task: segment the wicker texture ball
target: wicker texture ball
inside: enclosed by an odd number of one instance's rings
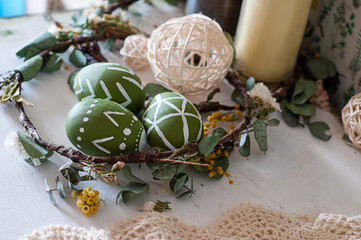
[[[183,94],[197,94],[216,87],[224,78],[232,62],[233,56],[233,48],[225,37],[219,24],[212,20],[208,17],[201,14],[192,14],[184,17],[171,19],[153,31],[148,42],[148,51],[147,56],[155,78],[167,87]]]
[[[149,63],[147,57],[147,46],[148,40],[145,36],[141,35],[130,35],[125,39],[124,44],[120,51],[120,53],[125,59],[128,66],[135,70],[140,69],[148,65],[149,65]]]
[[[361,93],[358,93],[349,100],[349,101],[343,109],[342,112],[342,119],[346,135],[347,135],[352,142],[354,146],[360,149],[361,149]]]

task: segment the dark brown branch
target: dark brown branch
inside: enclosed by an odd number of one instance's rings
[[[87,43],[81,45],[80,47],[82,52],[83,52],[87,59],[87,64],[90,64],[98,62],[107,62],[107,60],[101,53],[100,48],[97,42],[95,41],[92,42],[87,44]]]
[[[205,112],[209,112],[213,111],[224,110],[228,111],[230,110],[234,110],[235,108],[236,107],[232,106],[223,105],[218,102],[203,102],[205,103],[198,104],[194,104],[194,105],[198,110],[198,111],[202,113]]]
[[[128,6],[138,0],[118,0],[117,2],[110,4],[108,8],[104,10],[104,13],[107,14],[111,14],[115,9],[119,8],[123,8],[128,7]]]

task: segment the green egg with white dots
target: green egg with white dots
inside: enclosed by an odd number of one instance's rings
[[[146,145],[146,136],[143,125],[131,111],[112,101],[101,99],[89,99],[77,103],[68,113],[66,121],[66,134],[73,145],[83,153],[93,156],[114,156],[127,154],[136,151],[142,151]]]
[[[99,98],[114,101],[136,114],[143,108],[145,100],[145,90],[139,77],[130,69],[115,63],[95,63],[82,68],[76,75],[73,82],[73,89],[79,101],[96,98]]]

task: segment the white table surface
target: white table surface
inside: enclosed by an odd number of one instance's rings
[[[72,198],[62,199],[56,194],[57,208],[52,205],[45,190],[44,177],[54,187],[56,176],[60,176],[62,182],[67,183],[58,171],[59,167],[69,160],[56,154],[51,160],[39,167],[33,167],[11,152],[4,149],[3,142],[9,131],[23,131],[17,119],[17,112],[13,103],[0,106],[0,160],[1,164],[0,175],[0,227],[1,239],[15,239],[37,228],[51,224],[67,224],[75,226],[103,228],[117,221],[136,216],[145,200],[157,200],[170,201],[172,209],[169,214],[187,223],[202,226],[210,223],[225,210],[243,203],[261,204],[268,208],[294,213],[316,215],[322,212],[345,214],[350,216],[361,214],[361,153],[342,142],[343,129],[340,121],[328,112],[318,111],[315,119],[324,120],[331,126],[332,139],[327,143],[313,138],[308,130],[300,127],[291,129],[282,120],[279,127],[269,129],[269,150],[266,155],[260,152],[253,139],[251,156],[247,159],[242,157],[235,151],[230,157],[230,170],[235,184],[229,185],[226,178],[216,181],[192,172],[197,193],[191,198],[176,199],[177,194],[161,190],[168,185],[159,181],[151,180],[151,172],[144,167],[139,171],[134,171],[137,175],[152,182],[149,194],[145,194],[126,204],[115,205],[115,198],[120,188],[97,180],[80,186],[90,185],[100,191],[100,197],[105,200],[98,213],[90,218],[83,215]],[[24,84],[24,97],[35,104],[34,108],[26,107],[27,112],[43,139],[67,146],[72,146],[65,135],[65,120],[67,113],[77,101],[66,83],[68,75],[76,68],[67,63],[67,56],[64,63],[71,68],[48,74],[41,74],[33,80]],[[24,43],[48,28],[48,24],[41,15],[9,19],[0,19],[0,73],[14,68],[22,62],[14,54]],[[216,97],[224,103],[231,104],[230,97],[232,87],[225,83],[221,83],[222,92]],[[118,52],[103,51],[109,61],[124,64]],[[136,72],[144,82],[154,81],[150,70],[148,68]],[[64,22],[70,20],[70,13],[53,14],[57,20]],[[194,103],[205,99],[206,94],[190,98]],[[152,20],[147,22],[149,28],[151,21],[161,21],[159,15],[153,13]],[[280,113],[273,116],[281,119]],[[13,34],[4,34],[9,30]],[[181,14],[176,11],[171,14]]]

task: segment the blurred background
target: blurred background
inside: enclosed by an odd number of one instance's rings
[[[89,6],[95,0],[0,0],[0,17],[10,17],[21,16],[27,14],[31,14],[42,13],[50,11],[78,9],[84,8]]]

